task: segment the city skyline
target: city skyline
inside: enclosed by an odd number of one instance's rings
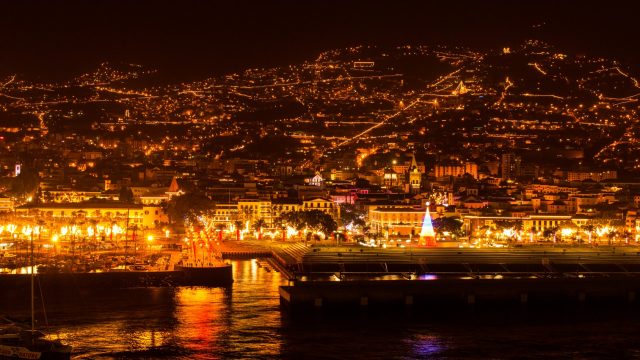
[[[636,6],[623,1],[334,1],[175,1],[6,1],[0,20],[0,359],[388,359],[635,358],[640,352],[637,339],[640,268],[640,50],[637,46]]]

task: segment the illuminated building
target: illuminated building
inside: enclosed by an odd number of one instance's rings
[[[72,221],[95,221],[102,224],[109,224],[115,222],[123,226],[127,223],[130,225],[136,225],[140,227],[153,228],[169,221],[161,206],[153,205],[128,204],[116,202],[80,202],[78,203],[63,203],[29,204],[15,208],[15,212],[16,216],[30,219],[35,218],[48,222],[55,222],[64,223]]]
[[[273,216],[272,217],[271,201],[267,200],[255,199],[242,199],[237,202],[238,214],[240,218],[244,221],[248,221],[253,224],[260,219],[264,220],[267,224],[271,225]]]
[[[419,192],[421,187],[422,175],[419,169],[414,155],[412,155],[411,164],[409,168],[409,176],[410,192],[415,193]]]
[[[326,213],[330,215],[336,215],[337,209],[338,209],[332,201],[327,199],[317,197],[319,198],[314,198],[303,200],[300,210],[306,211],[307,210],[318,210]]]
[[[453,164],[449,165],[443,164],[439,164],[435,165],[434,172],[436,177],[450,176],[459,177],[468,174],[477,179],[478,177],[478,165],[471,162],[466,162],[468,163],[457,165],[459,164]]]
[[[506,180],[513,179],[520,175],[521,157],[516,155],[512,153],[506,153],[502,155],[501,171],[502,179]]]
[[[539,231],[556,228],[564,224],[572,222],[572,216],[568,215],[531,215],[522,217],[510,216],[484,216],[470,215],[462,214],[463,225],[463,229],[469,234],[481,227],[486,227],[495,228],[499,224],[507,224],[513,226],[521,223],[523,231],[528,232],[532,230]]]
[[[590,180],[598,182],[609,179],[617,179],[617,171],[613,170],[607,170],[603,171],[567,171],[567,181],[579,181]]]
[[[9,197],[0,197],[0,212],[6,212],[13,211],[13,200]]]
[[[395,205],[387,205],[385,206],[377,206],[369,211],[369,221],[372,229],[378,233],[385,233],[389,236],[400,236],[407,237],[411,235],[418,235],[422,226],[423,220],[424,209],[407,206]]]

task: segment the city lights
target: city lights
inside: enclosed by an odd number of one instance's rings
[[[0,98],[0,357],[13,359],[132,358],[466,358],[543,358],[628,357],[637,352],[634,310],[640,300],[640,55],[636,14],[630,2],[513,1],[447,2],[442,0],[393,2],[307,0],[303,2],[260,1],[166,2],[139,0],[123,6],[110,0],[101,3],[49,2],[28,5],[16,0],[3,5]]]

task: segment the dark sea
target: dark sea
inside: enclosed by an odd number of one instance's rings
[[[259,267],[256,261],[237,261],[233,263],[235,283],[229,288],[158,288],[79,292],[44,299],[49,334],[74,346],[74,358],[79,359],[420,359],[615,359],[640,358],[640,311],[633,308],[608,305],[586,307],[482,309],[448,307],[416,310],[409,312],[405,309],[348,310],[337,313],[327,310],[293,314],[280,308],[278,288],[283,282],[281,274]],[[0,303],[0,314],[27,317],[29,308],[28,301],[4,301]],[[45,323],[41,301],[37,304],[39,324]]]

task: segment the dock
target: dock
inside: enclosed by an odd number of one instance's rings
[[[441,305],[470,306],[492,304],[531,305],[542,304],[583,304],[605,302],[613,304],[637,304],[637,296],[640,292],[640,277],[619,276],[619,277],[573,278],[552,278],[548,279],[530,278],[506,279],[461,279],[457,278],[429,280],[351,281],[315,281],[299,282],[279,288],[281,304],[289,308],[313,308],[354,306],[358,307],[373,307],[381,305],[399,308],[429,305]]]
[[[291,273],[289,285],[280,287],[281,303],[291,308],[304,307],[360,306],[369,307],[392,304],[411,307],[415,304],[455,304],[470,305],[491,303],[495,304],[588,303],[602,301],[629,304],[636,302],[636,294],[640,294],[640,253],[634,248],[602,248],[598,249],[570,248],[478,249],[373,249],[325,247],[312,247],[285,260]]]
[[[98,290],[114,290],[127,288],[148,287],[208,286],[215,287],[221,287],[230,286],[233,282],[232,265],[222,265],[214,267],[177,268],[176,270],[158,271],[122,271],[100,272],[70,272],[37,274],[36,279],[38,289],[47,295],[62,293],[68,293]],[[0,298],[19,298],[28,292],[30,287],[30,274],[0,274]]]

